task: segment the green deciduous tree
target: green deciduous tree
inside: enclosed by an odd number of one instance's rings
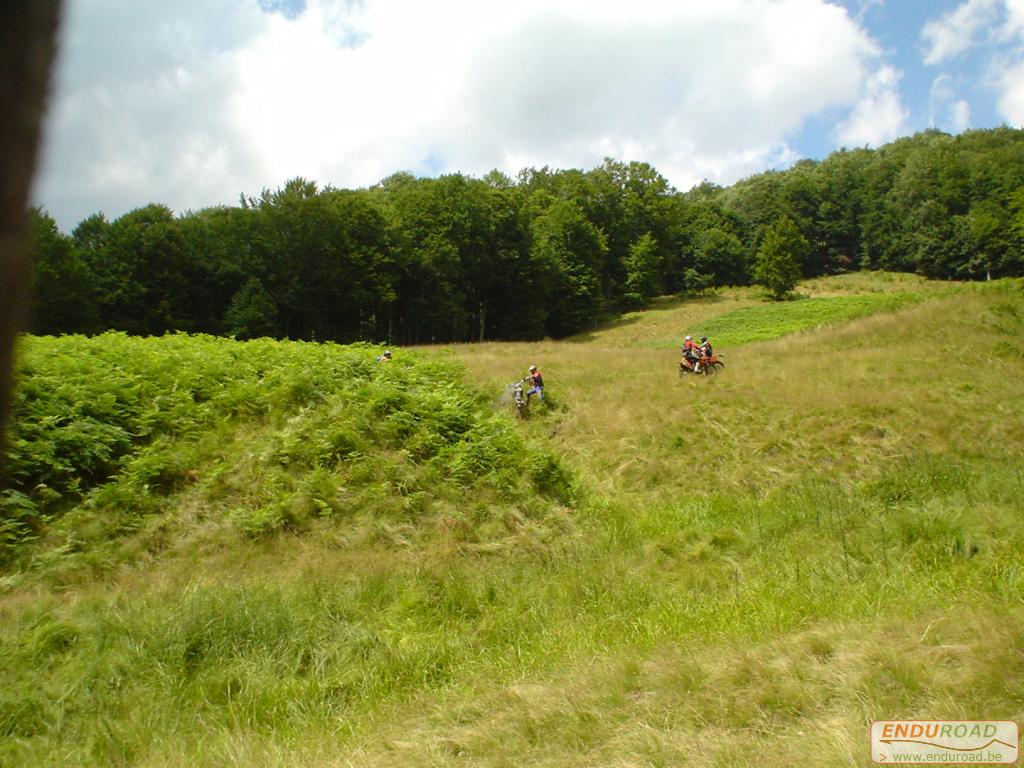
[[[694,253],[693,271],[704,277],[708,285],[734,285],[746,282],[747,272],[748,250],[735,234],[713,226],[697,235],[695,244]],[[693,289],[692,285],[687,287]]]
[[[625,299],[627,306],[640,307],[644,305],[661,290],[662,261],[656,242],[650,233],[645,233],[638,241],[631,246],[625,263],[626,271],[626,290]]]
[[[551,336],[564,336],[592,326],[600,316],[602,309],[602,297],[600,287],[600,270],[607,248],[603,235],[589,222],[575,203],[564,200],[556,200],[533,221],[531,255],[542,272],[541,283],[545,298],[546,330]]]
[[[725,188],[706,183],[680,194],[648,163],[607,160],[592,170],[525,169],[514,178],[495,171],[478,180],[458,173],[429,179],[398,172],[369,189],[339,191],[299,177],[228,206],[175,215],[163,205],[148,205],[109,223],[101,213],[82,221],[68,240],[43,218],[36,222],[36,299],[32,311],[32,329],[51,332],[112,328],[148,335],[173,330],[251,333],[262,298],[272,297],[277,319],[257,331],[298,338],[346,341],[369,339],[409,343],[560,336],[587,328],[609,311],[642,306],[660,292],[698,291],[710,286],[750,283],[757,256],[760,281],[771,280],[773,295],[785,295],[797,278],[864,268],[909,271],[936,278],[984,279],[1024,274],[1024,131],[1005,128],[951,135],[929,130],[878,148],[836,152],[821,162],[802,160],[789,169],[763,172]]]
[[[55,334],[96,331],[99,323],[94,303],[94,287],[90,273],[80,257],[72,239],[59,231],[55,222],[47,213],[33,208],[29,213],[29,247],[33,265],[29,314],[29,330],[37,334]]]

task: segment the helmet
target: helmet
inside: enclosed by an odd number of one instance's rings
[[[383,354],[386,357],[390,357],[392,356],[392,352],[389,350],[385,350]]]
[[[708,338],[707,336],[702,336],[700,340],[702,341],[700,342],[707,342]]]
[[[537,368],[535,365],[531,365],[529,368],[530,371],[533,372],[537,370]]]
[[[690,341],[692,340],[692,336],[691,335],[687,335],[685,338],[686,341]]]

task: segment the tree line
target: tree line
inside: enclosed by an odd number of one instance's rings
[[[365,190],[335,189],[297,177],[279,189],[241,198],[238,204],[176,214],[163,204],[149,204],[110,221],[100,212],[81,221],[68,236],[43,209],[29,212],[34,271],[29,330],[36,334],[93,333],[111,328],[149,336],[175,330],[249,337],[412,343],[562,337],[584,329],[617,312],[644,306],[655,296],[734,285],[869,269],[913,272],[933,278],[980,279],[1024,274],[1024,131],[1002,128],[951,135],[929,130],[875,149],[841,150],[820,161],[802,160],[788,170],[763,172],[725,188],[707,182],[679,193],[649,163],[608,161],[591,170],[525,169],[515,179],[494,170],[479,179],[459,174],[424,179],[400,172]]]

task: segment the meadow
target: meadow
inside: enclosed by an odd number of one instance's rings
[[[745,288],[694,299],[664,299],[653,309],[565,341],[399,349],[393,364],[376,364],[374,348],[189,337],[28,338],[5,485],[0,649],[0,765],[590,766],[871,765],[867,735],[870,720],[899,717],[1024,719],[1024,537],[1020,527],[1024,482],[1024,283],[934,284],[903,276],[859,274],[803,283],[797,300],[770,305]],[[728,364],[721,376],[677,378],[678,344],[685,333],[710,335]],[[532,362],[543,370],[550,398],[517,424],[498,397]]]

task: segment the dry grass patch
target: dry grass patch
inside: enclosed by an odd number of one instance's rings
[[[826,624],[763,643],[663,644],[647,653],[615,653],[577,664],[552,679],[476,689],[470,701],[457,694],[396,711],[397,725],[338,764],[350,765],[609,766],[713,766],[870,765],[867,729],[872,719],[939,716],[1019,719],[1024,712],[1024,635],[1019,608],[1009,614],[959,603],[948,612],[861,624]]]
[[[891,313],[857,319],[840,326],[787,336],[770,342],[723,350],[728,368],[712,379],[676,377],[676,353],[644,349],[605,348],[597,344],[483,345],[451,348],[450,354],[465,362],[475,382],[497,393],[503,380],[513,378],[517,362],[540,364],[559,409],[525,426],[528,432],[547,439],[597,481],[603,491],[661,503],[692,492],[699,482],[735,488],[767,488],[821,472],[853,481],[869,478],[894,458],[919,452],[965,451],[986,456],[998,445],[1020,446],[1024,427],[1024,359],[986,354],[982,362],[949,334],[950,319],[957,315],[985,317],[1000,303],[1024,304],[1017,296],[972,290]],[[972,336],[972,350],[993,352],[1008,336],[996,328],[982,326]]]

